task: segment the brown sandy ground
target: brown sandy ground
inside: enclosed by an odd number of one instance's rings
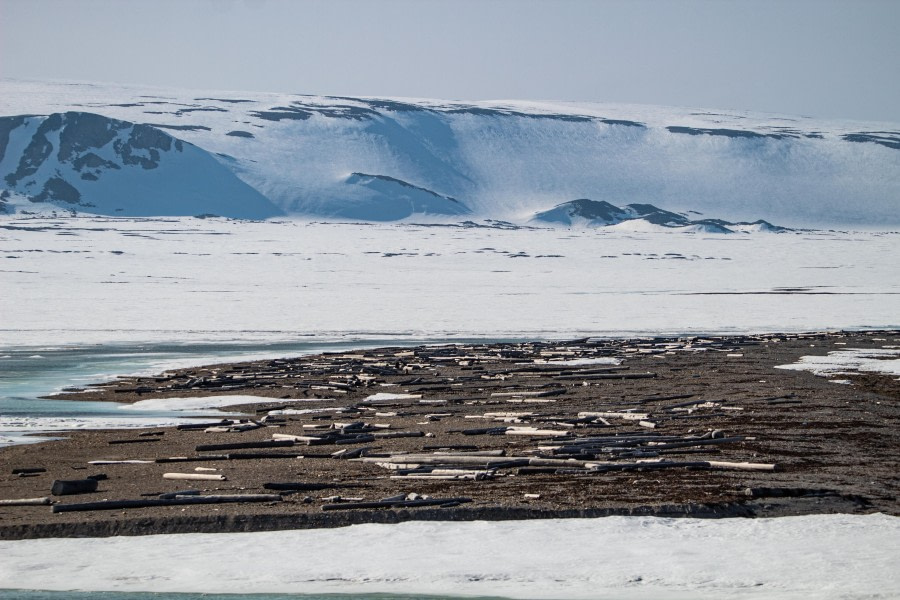
[[[0,449],[0,499],[49,497],[55,506],[0,506],[0,538],[233,531],[336,526],[362,522],[394,522],[410,519],[464,520],[644,514],[674,516],[776,516],[831,512],[900,514],[900,382],[896,376],[854,375],[846,386],[804,371],[774,369],[806,355],[821,355],[837,349],[897,347],[900,331],[606,340],[388,348],[178,370],[150,378],[122,378],[64,398],[129,402],[151,398],[244,394],[270,397],[272,403],[239,407],[245,415],[217,428],[73,432],[65,440]],[[115,500],[159,499],[159,495],[188,489],[205,496],[268,494],[264,501],[181,505],[61,512],[67,505]],[[96,492],[51,496],[53,481],[82,479],[99,475]],[[225,481],[164,480],[164,472],[223,475]],[[89,461],[156,460],[186,456],[194,461],[90,465]],[[564,363],[579,358],[618,357],[622,365]],[[379,391],[420,397],[366,403],[366,399]],[[281,408],[332,409],[302,415],[268,414]],[[395,498],[412,494],[444,502],[401,504]],[[301,436],[273,447],[262,447],[278,435]],[[395,497],[394,506],[353,505]],[[257,444],[261,447],[215,449],[216,444]],[[279,482],[312,489],[272,490]]]

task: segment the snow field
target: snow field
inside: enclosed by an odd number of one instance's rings
[[[331,224],[300,221],[248,222],[193,218],[142,220],[77,218],[9,220],[0,236],[0,322],[0,347],[155,341],[280,341],[311,334],[323,339],[399,336],[411,338],[556,338],[587,335],[628,335],[703,332],[791,331],[899,326],[896,297],[900,290],[900,266],[889,258],[900,251],[899,234],[872,232],[813,232],[721,235],[542,229],[512,230],[377,224]]]
[[[825,356],[804,356],[796,363],[776,367],[784,369],[812,371],[815,375],[826,376],[845,374],[858,372],[900,376],[900,347],[886,347],[881,349],[857,349],[851,348],[830,352]]]
[[[900,572],[895,568],[900,551],[900,518],[874,514],[714,520],[641,517],[493,522],[409,522],[393,525],[369,524],[333,529],[272,532],[0,541],[0,588],[59,590],[236,593],[360,594],[367,593],[486,595],[518,598],[621,600],[783,599],[883,599],[900,597]]]

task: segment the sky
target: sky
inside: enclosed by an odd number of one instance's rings
[[[180,88],[480,100],[517,99],[613,102],[751,110],[833,118],[900,122],[900,0],[208,0],[0,0],[0,78],[128,83]]]

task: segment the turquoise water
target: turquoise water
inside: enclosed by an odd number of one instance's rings
[[[10,409],[23,405],[21,401],[34,399],[65,387],[81,386],[120,375],[139,372],[154,373],[174,365],[203,364],[252,358],[294,356],[329,351],[338,351],[352,348],[403,344],[393,340],[370,340],[364,341],[346,340],[328,342],[306,341],[291,343],[249,344],[122,344],[72,347],[0,349],[0,400],[16,399],[20,403],[4,405]],[[40,403],[27,405],[29,410],[40,410]]]
[[[169,368],[248,359],[294,356],[366,346],[400,345],[396,340],[344,340],[327,342],[305,340],[293,343],[247,344],[131,344],[92,346],[0,349],[0,446],[46,440],[56,435],[47,424],[51,421],[113,418],[167,418],[196,416],[203,413],[142,412],[121,411],[118,403],[54,400],[40,398],[68,387],[79,387],[113,378],[117,375],[137,373],[156,373]],[[42,437],[33,435],[41,432],[48,434]]]
[[[140,373],[153,374],[172,368],[256,359],[298,356],[320,353],[389,346],[409,346],[452,342],[461,343],[476,341],[461,339],[419,339],[407,337],[379,338],[347,338],[325,340],[310,338],[294,342],[263,343],[123,344],[65,347],[0,348],[0,446],[46,440],[53,437],[35,437],[35,432],[53,436],[59,428],[46,425],[50,420],[118,418],[174,418],[196,416],[205,413],[121,411],[118,403],[54,400],[40,398],[69,387],[79,387],[113,378],[117,375]],[[508,340],[477,340],[484,343]]]

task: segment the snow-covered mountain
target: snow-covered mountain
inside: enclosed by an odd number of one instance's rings
[[[5,188],[26,196],[35,202],[47,202],[72,210],[93,213],[130,216],[220,214],[246,218],[266,218],[282,213],[271,202],[237,177],[207,152],[173,137],[157,128],[118,120],[88,112],[66,112],[40,116],[0,117],[0,177]]]
[[[895,226],[900,224],[900,125],[824,120],[782,115],[642,106],[504,101],[474,103],[226,92],[204,93],[106,85],[25,82],[0,80],[0,187],[83,212],[138,215],[211,213],[226,216],[260,218],[281,214],[333,219],[447,221],[490,219],[572,225],[658,219],[651,214],[589,217],[573,212],[567,220],[556,217],[590,198],[592,208],[653,205],[653,213],[673,214],[707,230],[762,219],[789,226]]]

